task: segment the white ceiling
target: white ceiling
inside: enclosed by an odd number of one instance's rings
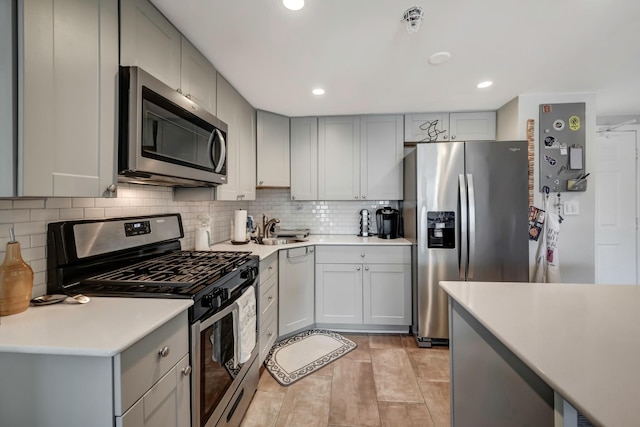
[[[483,0],[306,0],[306,6],[300,11],[288,11],[279,0],[151,0],[254,107],[290,116],[417,112],[495,110],[519,94],[585,92],[596,93],[598,115],[640,114],[640,0]],[[402,19],[405,10],[417,5],[424,9],[425,18],[419,31],[409,35]],[[428,56],[440,51],[450,51],[453,58],[441,65],[429,65]],[[489,89],[479,90],[475,85],[485,79],[496,82]],[[310,91],[319,85],[327,91],[323,97],[313,96]]]

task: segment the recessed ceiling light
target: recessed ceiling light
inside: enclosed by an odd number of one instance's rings
[[[485,81],[478,84],[477,83],[477,88],[487,88],[493,85],[493,82],[491,81]]]
[[[312,92],[315,95],[323,95],[325,92],[325,90],[321,88],[315,88],[317,89],[313,89]]]
[[[283,2],[284,6],[291,10],[299,10],[303,8],[304,6],[304,0],[283,0]]]
[[[451,58],[451,53],[449,52],[443,51],[441,52],[437,52],[430,56],[429,61],[431,64],[435,65],[440,64],[445,62]]]

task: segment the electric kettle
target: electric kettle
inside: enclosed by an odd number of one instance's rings
[[[376,211],[376,216],[377,234],[379,238],[386,239],[394,239],[400,237],[400,214],[399,210],[389,207],[385,207]]]

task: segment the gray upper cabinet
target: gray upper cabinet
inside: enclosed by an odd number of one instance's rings
[[[444,113],[429,113],[405,114],[405,142],[461,141],[482,140],[495,140],[496,134],[496,115],[495,111],[482,112]]]
[[[360,196],[360,116],[336,116],[334,117],[320,117],[318,123],[318,197],[322,200],[359,200]]]
[[[264,111],[258,110],[257,113],[257,187],[290,187],[290,170],[289,166],[290,162],[290,130],[288,117]]]
[[[16,4],[12,1],[0,1],[0,58],[3,58],[0,62],[0,141],[4,141],[0,145],[0,197],[11,197],[16,195],[15,167],[14,159],[17,155],[16,100],[17,92],[15,71],[17,60],[15,56],[15,30],[17,26],[16,17]]]
[[[120,64],[127,66],[138,66],[215,115],[216,111],[216,69],[148,0],[121,0],[120,12],[121,26],[121,41]]]
[[[16,110],[18,119],[17,140],[18,147],[17,196],[75,196],[102,197],[110,185],[115,184],[116,99],[118,71],[118,0],[44,0],[19,2],[22,11],[17,33],[18,68],[17,75],[18,93]]]
[[[292,200],[318,200],[318,119],[315,117],[290,118],[290,145],[291,197]]]
[[[210,62],[183,36],[181,39],[181,82],[180,89],[185,96],[204,108],[213,115],[217,115],[216,106],[216,70]]]
[[[361,142],[360,146],[361,158],[360,166],[361,170],[360,193],[361,199],[374,200],[403,200],[403,115],[369,115],[361,117]]]
[[[320,117],[318,130],[319,142],[318,197],[322,200],[399,200],[403,198],[402,180],[403,138],[403,115],[367,115],[361,116]]]
[[[181,33],[147,0],[120,0],[120,19],[121,42],[120,61],[123,66],[138,66],[176,90],[180,88],[181,82]]]
[[[217,86],[217,117],[228,125],[227,146],[227,184],[216,187],[216,200],[255,200],[256,166],[256,114],[251,105],[218,73]]]

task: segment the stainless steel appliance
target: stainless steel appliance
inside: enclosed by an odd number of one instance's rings
[[[379,238],[388,239],[394,239],[400,237],[400,227],[401,219],[399,210],[388,207],[385,207],[376,211],[377,234]]]
[[[234,322],[234,311],[238,310],[237,298],[250,286],[257,292],[258,274],[258,257],[246,252],[224,251],[181,251],[179,239],[184,236],[180,214],[167,214],[154,216],[58,222],[48,225],[48,272],[47,291],[51,293],[84,294],[94,296],[108,296],[157,298],[192,298],[195,304],[189,309],[191,380],[192,426],[238,426],[257,388],[259,369],[257,361],[258,345],[254,347],[249,359],[241,364],[237,356],[239,333],[239,325]]]
[[[527,145],[525,141],[505,142],[452,142],[418,144],[405,158],[404,171],[405,176],[403,209],[404,237],[413,242],[414,332],[420,346],[429,347],[433,344],[448,344],[448,310],[446,294],[439,288],[439,282],[448,280],[489,281],[528,281],[528,180]]]
[[[120,90],[118,167],[119,181],[172,186],[213,186],[227,182],[226,155],[227,125],[196,104],[191,100],[158,80],[138,67],[120,67]]]

